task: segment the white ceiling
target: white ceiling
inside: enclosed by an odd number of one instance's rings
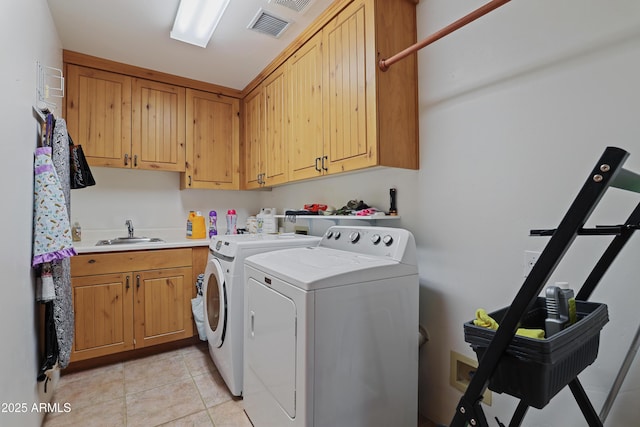
[[[180,0],[47,0],[64,49],[78,52],[167,73],[241,90],[282,51],[320,14],[331,4],[334,0],[313,0],[300,14],[271,0],[231,0],[211,40],[205,49],[174,40],[169,35]],[[261,8],[292,23],[279,39],[246,28]]]

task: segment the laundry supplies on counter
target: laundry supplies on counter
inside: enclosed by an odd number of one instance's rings
[[[215,210],[213,210],[209,212],[209,238],[212,238],[213,236],[217,235],[217,214]]]
[[[257,225],[257,233],[262,233],[273,234],[277,232],[277,222],[275,216],[276,208],[262,208],[260,212],[256,215]]]
[[[205,219],[202,215],[200,211],[195,212],[191,211],[188,218],[187,223],[187,230],[186,237],[194,239],[202,239],[206,238],[206,230]]]
[[[230,209],[229,211],[228,209],[226,216],[227,228],[226,233],[227,235],[234,234],[238,234],[237,229],[237,215],[235,210],[234,209]]]

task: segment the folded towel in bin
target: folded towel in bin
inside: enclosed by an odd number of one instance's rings
[[[487,314],[486,310],[480,308],[476,310],[476,318],[473,322],[476,326],[485,327],[490,329],[497,330],[499,326],[497,322],[491,317]],[[516,335],[537,339],[545,339],[545,331],[542,329],[518,328]]]

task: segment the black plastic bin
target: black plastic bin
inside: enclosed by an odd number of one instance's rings
[[[514,336],[506,351],[501,358],[489,382],[489,389],[498,393],[505,393],[518,398],[531,407],[541,409],[563,388],[596,359],[598,352],[600,330],[608,321],[607,305],[599,303],[576,301],[577,323],[546,339],[537,339],[519,336]],[[470,343],[480,362],[495,334],[494,330],[477,326],[471,321],[464,324],[465,341]],[[545,298],[539,297],[521,321],[521,327],[543,329],[546,316]],[[488,314],[499,323],[506,313],[509,307]]]

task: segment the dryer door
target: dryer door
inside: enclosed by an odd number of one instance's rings
[[[207,267],[205,273],[203,295],[204,293],[205,302],[204,306],[207,337],[209,343],[215,347],[221,347],[225,338],[227,325],[228,303],[225,280],[223,270],[218,260],[214,258],[208,261]]]

